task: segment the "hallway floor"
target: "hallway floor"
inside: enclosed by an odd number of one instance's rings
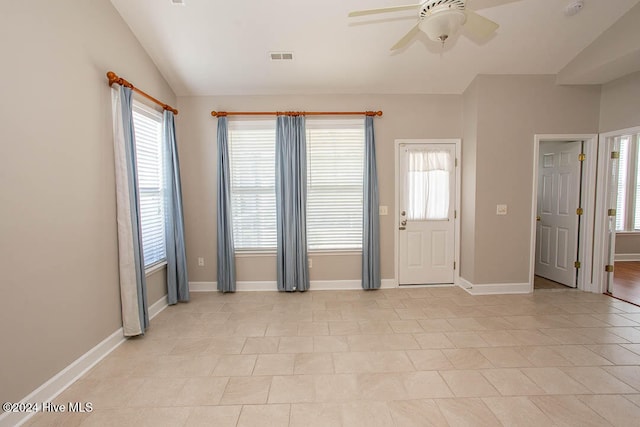
[[[615,262],[614,275],[614,280],[612,292],[612,295],[623,300],[639,305],[640,305],[640,262],[636,261],[629,261],[621,262]]]

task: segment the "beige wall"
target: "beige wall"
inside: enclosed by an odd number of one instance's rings
[[[0,263],[1,279],[0,323],[4,327],[0,352],[0,401],[18,401],[108,336],[121,327],[118,276],[111,105],[110,91],[104,73],[111,69],[168,103],[175,103],[175,96],[109,1],[32,0],[3,3],[0,19],[0,49],[3,58],[0,73],[3,83],[3,101],[0,105],[2,155],[0,159]],[[149,296],[162,295],[162,281],[151,277]]]
[[[602,93],[599,130],[602,133],[640,126],[640,71],[609,83],[602,86]]]
[[[146,276],[147,294],[147,300],[149,305],[151,305],[166,297],[167,292],[166,277],[166,267],[164,267]]]
[[[615,254],[636,254],[640,255],[640,234],[629,234],[619,233],[616,235],[615,248]]]
[[[464,253],[470,252],[474,258],[472,269],[465,258],[461,258],[463,277],[475,284],[510,283],[527,283],[529,279],[530,245],[533,180],[533,152],[534,134],[598,133],[600,86],[559,86],[555,84],[555,76],[515,76],[483,75],[476,78],[477,92],[477,127],[470,137],[476,139],[475,185],[476,189],[475,212],[463,211],[463,218],[471,214],[475,223],[473,238],[466,235],[463,240],[474,239],[472,249],[464,248]],[[496,204],[508,204],[508,216],[496,216]],[[472,91],[465,95],[465,105],[471,102]],[[467,163],[463,158],[463,175]],[[463,180],[468,186],[472,179]]]
[[[375,128],[380,194],[380,204],[389,206],[389,215],[381,217],[381,243],[382,279],[394,279],[394,204],[395,198],[394,139],[445,138],[460,138],[462,133],[462,97],[457,95],[312,95],[308,96],[242,96],[210,97],[179,97],[178,107],[184,117],[178,128],[179,145],[182,176],[187,250],[190,280],[198,282],[216,282],[216,147],[216,132],[217,120],[210,115],[211,110],[245,111],[272,110],[355,110],[380,109],[384,111],[383,117],[375,119]],[[313,266],[310,272],[311,280],[343,280],[360,278],[361,255],[335,256],[313,256]],[[242,257],[237,259],[237,278],[241,281],[275,281],[275,256],[257,257]],[[205,267],[197,267],[197,257],[205,257]]]

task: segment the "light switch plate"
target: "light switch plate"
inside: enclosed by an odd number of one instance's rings
[[[381,206],[383,205],[379,206],[379,215],[383,216],[388,215],[388,207],[386,206]]]
[[[499,204],[497,205],[496,214],[499,215],[507,215],[507,205],[505,204]]]

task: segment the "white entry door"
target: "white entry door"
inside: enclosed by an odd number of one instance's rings
[[[582,149],[581,141],[573,142],[544,142],[540,144],[539,158],[536,247],[535,274],[571,287],[576,287],[576,268],[574,263],[578,258],[578,245],[579,217],[577,210],[580,206],[580,197],[581,163],[579,159]]]
[[[454,143],[426,144],[401,144],[399,148],[399,192],[398,279],[400,285],[415,284],[449,284],[454,282],[455,228],[454,224],[455,194],[456,185],[455,160],[456,147]]]

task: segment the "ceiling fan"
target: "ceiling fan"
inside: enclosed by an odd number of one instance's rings
[[[418,22],[412,29],[393,46],[390,50],[396,50],[406,46],[421,30],[433,41],[444,43],[463,26],[472,35],[483,39],[494,33],[500,25],[466,8],[467,0],[426,0],[418,4],[356,11],[349,13],[348,17],[352,17],[407,10],[418,10]]]

